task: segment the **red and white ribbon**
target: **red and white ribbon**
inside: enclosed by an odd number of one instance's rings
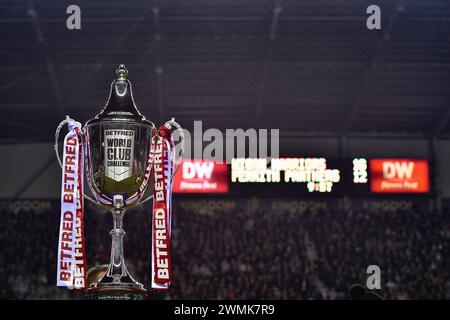
[[[81,124],[72,120],[68,121],[69,131],[64,140],[62,169],[61,210],[60,228],[58,246],[57,275],[57,286],[63,286],[73,289],[85,289],[87,280],[84,233],[84,212],[83,189],[83,177],[84,173],[83,152],[82,142],[80,136]]]
[[[172,187],[172,176],[174,159],[173,144],[170,130],[164,126],[161,126],[158,131],[157,141],[153,151],[153,192],[154,196],[153,201],[152,234],[152,275],[151,288],[158,290],[168,290],[172,278],[171,263],[171,235],[172,213],[171,199]]]

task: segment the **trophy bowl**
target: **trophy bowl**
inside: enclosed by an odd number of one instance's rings
[[[122,196],[123,208],[128,208],[139,203],[139,201],[142,197],[144,188],[148,183],[148,179],[145,175],[150,154],[150,148],[153,126],[143,123],[108,120],[101,122],[91,123],[84,128],[86,148],[86,171],[88,183],[91,190],[97,201],[109,209],[113,209],[114,199],[115,196]]]

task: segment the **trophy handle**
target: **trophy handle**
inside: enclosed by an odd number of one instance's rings
[[[54,149],[56,156],[58,162],[62,170],[62,168],[63,168],[58,149],[58,141],[61,129],[62,129],[64,125],[71,121],[75,121],[67,115],[66,114],[66,119],[60,122],[55,132],[55,140]],[[86,199],[95,204],[100,205],[96,200],[87,195],[86,195],[83,190],[83,195]],[[81,139],[81,140],[84,145],[84,137],[82,131],[79,132]]]
[[[174,177],[181,164],[181,160],[183,159],[184,147],[184,140],[185,142],[184,134],[183,130],[180,124],[175,121],[175,118],[171,118],[171,120],[170,120],[165,123],[165,127],[169,129],[173,127],[180,131],[181,142],[180,155],[178,162],[171,177],[172,181]],[[153,198],[153,195],[151,195],[139,202],[139,204],[143,204]]]
[[[168,129],[171,129],[173,127],[180,131],[181,142],[180,155],[178,162],[172,175],[171,180],[173,179],[175,175],[181,164],[182,158],[183,160],[184,148],[184,133],[182,128],[179,123],[176,122],[174,117],[172,119],[166,122],[165,125]]]

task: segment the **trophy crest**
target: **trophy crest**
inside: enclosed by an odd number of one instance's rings
[[[63,125],[68,123],[70,131],[65,141],[70,148],[70,139],[78,140],[80,161],[76,164],[79,168],[76,181],[81,181],[77,192],[81,194],[76,211],[78,219],[73,218],[73,244],[84,242],[84,236],[75,241],[80,222],[82,227],[82,197],[111,210],[113,218],[111,257],[107,270],[102,278],[89,286],[81,286],[91,298],[104,299],[142,299],[148,291],[129,274],[124,261],[123,238],[125,234],[123,227],[123,217],[126,209],[150,200],[153,196],[142,199],[151,181],[153,169],[159,171],[159,164],[152,159],[156,151],[165,148],[161,156],[164,160],[164,173],[169,175],[164,190],[167,196],[162,204],[163,208],[167,208],[166,226],[167,242],[170,247],[171,205],[166,202],[170,201],[171,181],[177,168],[173,169],[174,157],[170,128],[182,129],[173,119],[158,129],[138,111],[133,99],[131,82],[127,79],[128,72],[124,65],[120,65],[116,72],[116,78],[112,83],[109,97],[106,106],[92,119],[88,120],[83,127],[68,117],[57,127],[55,149],[58,160],[63,170],[63,175],[67,177],[67,165],[61,161],[58,151],[58,141],[59,133]],[[152,288],[167,289],[171,278],[164,275],[170,275],[170,266],[165,270],[160,270],[156,262],[152,267]],[[71,286],[66,283],[77,283],[75,267],[77,263],[75,259],[71,263],[65,262],[72,267],[68,282],[60,282],[58,277],[58,285]],[[84,195],[82,185],[84,165],[87,181],[94,198]],[[64,236],[62,227],[60,233],[60,248],[65,248],[63,240]],[[64,201],[70,197],[64,194],[62,198],[62,213],[64,210]],[[59,258],[58,273],[60,277],[60,265],[63,259]],[[153,256],[154,241],[152,241],[152,258],[156,260]],[[64,159],[67,159],[66,150],[70,150],[65,148]],[[170,280],[161,280],[158,275],[162,275],[163,279]],[[181,129],[181,140],[184,141]],[[169,247],[166,254],[170,255]],[[86,271],[83,278],[86,279]],[[67,138],[71,132],[72,136]]]

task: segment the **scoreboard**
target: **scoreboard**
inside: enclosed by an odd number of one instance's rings
[[[393,194],[429,194],[430,190],[428,161],[420,159],[368,159],[364,158],[342,159],[310,158],[274,158],[270,162],[265,159],[250,159],[233,159],[231,165],[231,188],[243,192],[243,185],[251,186],[254,193],[269,193],[302,194],[309,193],[313,194],[348,195]]]
[[[174,193],[228,193],[240,195],[306,195],[363,196],[375,194],[400,194],[427,195],[431,194],[429,167],[429,160],[404,158],[398,159],[369,159],[365,158],[339,159],[290,157],[269,159],[261,158],[233,158],[230,164],[218,163],[205,160],[188,160],[175,176]]]

